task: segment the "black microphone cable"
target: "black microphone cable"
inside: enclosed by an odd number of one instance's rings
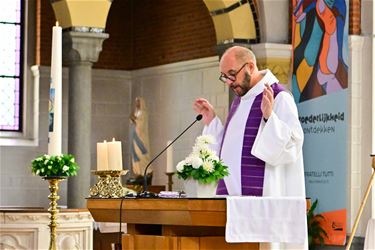
[[[122,197],[121,200],[120,204],[119,219],[119,229],[118,238],[118,242],[119,243],[115,244],[115,250],[122,250],[122,208],[123,202],[125,198],[126,197]]]

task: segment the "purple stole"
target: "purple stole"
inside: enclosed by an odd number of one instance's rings
[[[244,135],[241,160],[241,181],[242,195],[253,196],[262,196],[263,192],[263,187],[265,167],[265,162],[252,155],[251,152],[262,118],[261,103],[263,92],[257,95],[250,109],[249,115],[247,119]],[[224,129],[224,132],[220,150],[220,157],[221,155],[221,149],[226,135],[228,124],[239,106],[241,99],[240,97],[236,96],[232,103],[227,119]],[[227,195],[228,193],[224,180],[220,179],[216,193],[219,195]],[[275,83],[271,85],[274,92],[274,98],[279,93],[286,89],[280,84]]]

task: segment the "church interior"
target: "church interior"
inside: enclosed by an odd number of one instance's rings
[[[182,1],[160,0],[1,0],[0,7],[6,10],[18,5],[19,52],[18,70],[19,88],[19,127],[14,130],[0,127],[0,249],[48,249],[50,236],[48,207],[50,206],[48,181],[31,173],[31,161],[48,152],[49,128],[49,109],[51,74],[52,27],[58,24],[62,29],[62,122],[61,152],[74,155],[80,168],[77,175],[61,182],[58,189],[60,214],[56,241],[59,249],[111,249],[110,243],[117,242],[118,223],[101,226],[109,233],[99,233],[98,226],[86,208],[91,186],[97,184],[98,142],[114,140],[121,143],[122,167],[129,171],[120,178],[124,185],[134,174],[132,159],[132,118],[137,98],[141,97],[148,115],[149,161],[158,154],[197,118],[192,106],[196,98],[204,97],[214,105],[217,116],[225,121],[234,94],[219,79],[219,60],[226,49],[234,45],[240,45],[251,49],[256,54],[258,69],[269,69],[293,94],[293,45],[295,5],[313,2],[339,2],[346,5],[346,46],[342,52],[347,58],[347,77],[344,149],[346,154],[333,156],[345,160],[345,185],[343,193],[345,206],[344,237],[347,243],[362,203],[363,209],[358,222],[351,249],[363,249],[369,230],[369,221],[375,221],[375,189],[368,190],[375,164],[371,156],[375,151],[375,74],[373,61],[375,56],[375,5],[372,1],[350,0],[335,1],[317,0],[190,0]],[[183,181],[175,175],[168,175],[170,165],[175,166],[190,153],[196,137],[201,134],[205,124],[198,122],[172,144],[169,152],[164,152],[151,164],[152,176],[151,189],[183,191]],[[15,25],[15,21],[1,20],[8,16],[0,14],[0,24],[6,37],[7,24]],[[317,247],[317,249],[345,249],[344,243]],[[0,105],[5,105],[7,92],[0,86]],[[1,64],[6,66],[9,54],[0,53]],[[9,78],[0,68],[0,85]],[[311,165],[318,165],[324,160],[315,155]],[[363,197],[368,194],[367,202],[363,204]],[[331,193],[331,200],[335,199],[336,193]],[[0,120],[7,116],[0,113]],[[3,107],[0,112],[7,112]],[[317,206],[324,206],[324,201]]]

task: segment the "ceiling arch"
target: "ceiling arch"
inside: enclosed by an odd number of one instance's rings
[[[54,10],[56,17],[57,21],[59,21],[62,28],[78,27],[82,27],[95,28],[100,30],[104,30],[106,23],[107,16],[111,5],[112,1],[108,0],[84,1],[68,0],[51,0],[52,6]]]
[[[213,21],[216,33],[217,44],[236,43],[244,43],[251,44],[260,42],[260,33],[255,0],[203,0],[209,11]]]

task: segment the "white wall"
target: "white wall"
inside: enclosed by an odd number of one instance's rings
[[[349,162],[348,175],[348,185],[349,183],[348,198],[347,231],[350,232],[353,225],[368,183],[368,179],[371,174],[371,160],[370,156],[371,140],[371,122],[371,90],[371,74],[366,73],[370,71],[371,65],[371,57],[366,57],[364,51],[371,50],[371,40],[362,36],[349,36],[350,55],[349,66],[349,109],[350,113],[349,132],[349,153],[348,158]],[[370,200],[366,205],[361,218],[356,234],[358,236],[364,236],[366,228],[367,222],[370,216]]]
[[[374,87],[373,76],[373,53],[374,15],[373,17],[374,2],[366,0],[361,2],[361,35],[349,37],[350,50],[349,81],[350,99],[349,106],[351,111],[350,136],[350,163],[348,172],[350,188],[348,203],[348,227],[347,231],[350,232],[355,220],[369,181],[372,172],[371,163],[371,142],[374,132],[371,128],[374,112],[372,108],[372,92]],[[359,225],[355,235],[364,237],[367,223],[371,215],[371,209],[374,209],[374,194],[368,198],[368,199],[360,219]]]

